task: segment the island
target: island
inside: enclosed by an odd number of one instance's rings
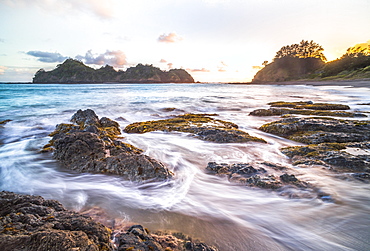
[[[58,83],[65,84],[76,83],[80,84],[91,83],[195,83],[193,78],[185,69],[172,69],[168,71],[164,71],[152,65],[147,65],[139,64],[134,67],[130,67],[126,71],[120,70],[116,71],[112,66],[107,65],[98,69],[94,69],[86,65],[81,61],[69,58],[65,60],[62,64],[57,65],[55,69],[48,71],[41,69],[37,71],[33,79],[33,83],[45,84],[50,83]]]

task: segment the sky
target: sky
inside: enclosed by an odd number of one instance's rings
[[[68,58],[75,58],[96,69],[108,64],[123,70],[138,64],[151,64],[164,70],[179,68],[187,70],[198,82],[250,82],[265,60],[271,62],[278,50],[283,46],[298,43],[302,40],[311,40],[323,46],[325,55],[329,61],[341,57],[349,47],[370,41],[370,0],[310,0],[304,1],[288,0],[98,0],[0,0],[0,82],[31,82],[36,71],[41,68],[51,70]]]

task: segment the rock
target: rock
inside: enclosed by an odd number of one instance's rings
[[[71,121],[76,124],[61,124],[57,125],[56,130],[50,134],[54,138],[44,147],[44,151],[53,150],[53,157],[61,162],[67,168],[79,172],[114,174],[119,175],[131,181],[135,181],[140,182],[152,180],[162,181],[171,178],[172,174],[163,164],[148,156],[142,154],[142,150],[131,145],[118,140],[121,132],[117,122],[105,117],[99,119],[93,110],[88,109],[84,111],[80,110],[73,115]]]
[[[255,163],[250,164],[248,163],[238,163],[232,164],[209,162],[206,168],[210,173],[227,176],[229,181],[246,185],[246,186],[273,190],[282,195],[294,198],[321,198],[324,196],[328,196],[328,194],[322,192],[314,186],[306,182],[299,180],[294,174],[290,174],[287,172],[287,168],[280,165],[267,162]]]
[[[296,141],[308,144],[317,144],[327,142],[338,142],[336,143],[354,142],[370,140],[370,121],[340,120],[328,118],[321,118],[313,117],[311,118],[287,118],[266,124],[260,127],[260,130],[290,139]]]
[[[3,125],[7,123],[13,121],[9,119],[1,121],[0,120],[0,125]]]
[[[306,146],[299,146],[283,148],[282,152],[293,160],[293,165],[317,165],[326,166],[328,169],[339,172],[351,172],[360,174],[353,176],[361,178],[360,172],[361,173],[370,173],[370,147],[370,142],[360,144],[348,143],[344,143],[340,144],[336,143],[328,143],[314,144]],[[353,146],[361,147],[361,149],[367,149],[369,154],[357,155],[352,154],[346,150],[354,147]],[[361,176],[366,178],[366,174]]]
[[[184,115],[176,116],[173,118],[162,120],[139,122],[128,125],[124,130],[127,133],[142,133],[154,131],[164,131],[168,132],[175,131],[191,133],[196,137],[203,140],[221,143],[239,143],[253,141],[267,143],[262,139],[251,136],[247,133],[237,129],[237,125],[233,123],[214,119],[209,116],[215,116],[215,114],[186,114]]]
[[[90,218],[65,209],[59,202],[52,200],[46,200],[39,196],[21,195],[4,191],[0,193],[0,250],[6,251],[21,250],[48,250],[52,251],[83,250],[89,251],[102,250],[112,250],[112,246],[110,242],[110,237],[111,231],[101,224],[94,221]]]
[[[292,114],[320,116],[348,117],[368,117],[365,114],[349,112],[339,111],[337,110],[347,110],[351,108],[346,105],[339,104],[323,103],[313,103],[312,101],[300,102],[289,102],[279,101],[275,102],[268,103],[272,108],[266,109],[258,109],[253,111],[248,115],[257,116],[279,116],[287,114]],[[275,107],[280,107],[278,108],[273,108]],[[286,107],[282,109],[281,107]],[[335,110],[337,111],[330,111]]]
[[[149,231],[140,225],[132,225],[126,232],[122,232],[116,235],[117,250],[120,251],[132,250],[157,251],[165,251],[169,250],[176,251],[217,251],[218,249],[214,247],[205,244],[198,241],[193,241],[188,237],[180,233],[176,234],[171,234],[160,232],[156,232],[150,235]]]

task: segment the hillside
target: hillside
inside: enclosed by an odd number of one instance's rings
[[[123,83],[194,83],[193,77],[186,71],[182,69],[174,69],[167,71],[163,71],[158,68],[151,65],[146,65],[138,64],[137,66],[128,68],[126,71],[116,71],[113,67],[108,65],[96,70],[87,66],[80,61],[72,59],[68,59],[51,71],[46,71],[42,69],[37,71],[33,79],[33,83],[104,83],[108,82]]]
[[[307,80],[314,81],[337,80],[342,80],[365,79],[370,78],[370,48],[350,47],[347,51],[341,58],[325,63],[326,59],[324,55],[320,52],[324,49],[311,41],[311,44],[302,40],[301,44],[296,44],[282,47],[277,53],[271,64],[267,64],[257,73],[252,81],[253,83],[292,81]],[[319,48],[320,54],[303,53],[307,51],[312,51],[312,44]]]

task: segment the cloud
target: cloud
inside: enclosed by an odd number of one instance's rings
[[[167,64],[169,69],[173,69],[173,63],[169,63]]]
[[[188,69],[190,68],[186,69],[187,71],[194,72],[210,72],[210,70],[204,68],[198,69]]]
[[[259,66],[252,66],[252,69],[255,70],[259,70],[265,67]]]
[[[40,51],[29,51],[25,53],[28,55],[33,56],[38,58],[37,60],[41,62],[49,63],[62,62],[68,58],[68,57],[63,56],[59,53],[46,52]]]
[[[106,19],[112,18],[114,15],[114,10],[115,8],[113,0],[51,0],[32,0],[34,1],[26,0],[4,0],[4,3],[12,7],[20,7],[27,8],[35,6],[45,11],[56,13],[72,13],[76,11],[91,13],[101,18]]]
[[[228,66],[225,62],[221,61],[220,64],[221,62],[221,66],[218,66],[218,71],[221,72],[226,72],[226,69],[224,69]]]
[[[0,42],[3,43],[5,42],[5,40],[1,38],[0,37]]]
[[[163,59],[162,59],[158,62],[163,63],[167,63],[167,60]]]
[[[181,41],[183,38],[177,35],[176,33],[172,32],[168,34],[163,34],[158,37],[158,41],[161,42],[169,43],[173,43]]]
[[[0,66],[0,75],[3,75],[5,71],[5,70],[8,68],[4,66]]]
[[[93,55],[92,50],[90,50],[86,52],[85,56],[78,55],[76,58],[83,61],[87,64],[104,65],[108,64],[109,65],[116,67],[122,67],[122,66],[127,64],[126,56],[123,52],[119,50],[113,51],[107,50],[105,53],[101,54],[94,54]]]

